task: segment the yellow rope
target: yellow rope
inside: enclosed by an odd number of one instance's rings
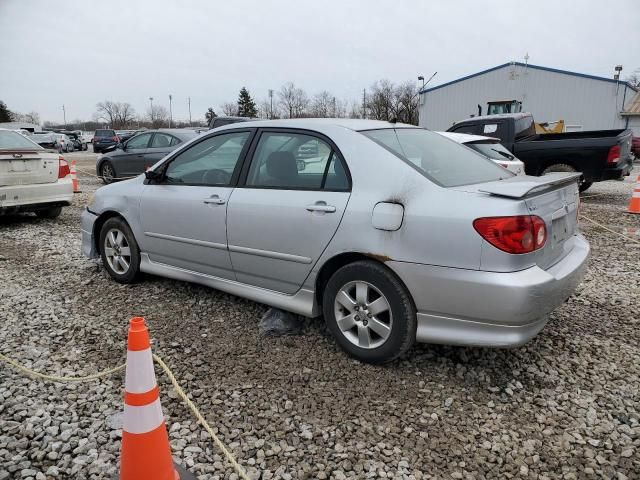
[[[126,363],[102,372],[82,377],[64,377],[44,374],[20,365],[15,361],[0,353],[0,359],[16,368],[17,370],[39,379],[65,383],[81,382],[93,380],[108,376],[109,376],[122,370],[126,367]]]
[[[157,364],[158,363],[167,375],[177,393],[187,405],[198,420],[208,432],[219,449],[223,453],[238,475],[244,480],[250,480],[250,479],[243,469],[234,458],[233,454],[229,451],[218,437],[194,404],[187,396],[178,383],[175,377],[167,365],[163,361],[161,358],[154,354],[153,357]]]
[[[250,480],[250,478],[236,460],[233,455],[225,446],[215,433],[204,417],[179,385],[173,373],[160,357],[154,354],[153,358],[165,372],[172,384],[174,389],[209,434],[218,448],[224,455],[242,480]],[[0,352],[0,359],[13,367],[17,370],[28,375],[39,379],[63,383],[70,383],[88,381],[94,380],[111,375],[125,369],[126,363],[96,374],[80,377],[66,377],[44,374],[24,366],[13,360]]]
[[[95,174],[79,168],[76,165],[76,171],[81,173],[85,175],[91,176],[97,178],[103,179],[104,177],[100,175]],[[112,180],[124,180],[134,178],[138,175],[133,175],[135,176],[117,177],[112,177]]]
[[[640,244],[640,240],[638,240],[623,234],[615,231],[581,214],[580,217],[581,218],[603,229],[604,230],[633,242]]]

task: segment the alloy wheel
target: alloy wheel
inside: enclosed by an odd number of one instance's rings
[[[379,347],[386,342],[391,332],[393,319],[390,303],[380,290],[368,282],[360,281],[352,281],[343,286],[337,293],[334,303],[334,311],[337,324],[344,337],[359,348],[370,349]]]
[[[109,266],[114,272],[120,275],[126,274],[130,267],[131,261],[131,250],[126,237],[123,232],[116,228],[112,228],[107,233],[104,243],[104,247],[106,259]]]
[[[108,183],[109,183],[114,180],[115,174],[113,167],[109,164],[109,163],[105,163],[101,168],[101,171],[103,179]]]

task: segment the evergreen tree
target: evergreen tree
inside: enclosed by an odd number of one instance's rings
[[[214,111],[212,107],[209,107],[206,113],[205,112],[205,117],[207,124],[210,124],[213,119],[217,117],[217,115]]]
[[[0,100],[0,122],[11,122],[12,120],[12,112],[9,110],[4,102]]]
[[[257,117],[257,110],[256,105],[254,101],[251,97],[248,91],[245,87],[242,87],[239,94],[238,102],[238,115],[242,117]]]

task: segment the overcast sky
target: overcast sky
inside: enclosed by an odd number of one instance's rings
[[[201,118],[209,105],[219,114],[221,102],[236,101],[239,88],[245,85],[256,100],[266,98],[270,88],[277,90],[289,80],[312,94],[325,89],[341,99],[361,99],[363,88],[384,77],[397,83],[438,72],[431,86],[513,60],[522,61],[527,51],[533,64],[610,77],[616,64],[624,65],[623,76],[640,67],[640,2],[636,0],[606,1],[599,0],[522,2],[518,1],[329,0],[315,1],[290,0],[212,1],[111,0],[104,2],[81,0],[0,0],[0,98],[15,112],[39,111],[42,120],[62,121],[62,104],[66,105],[67,120],[92,118],[97,101],[109,100],[130,102],[139,114],[147,110],[152,95],[155,104],[168,105],[168,94],[173,94],[174,118],[188,119],[187,97],[191,97],[193,119]]]

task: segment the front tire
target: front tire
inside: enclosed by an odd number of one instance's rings
[[[129,226],[122,218],[116,217],[107,220],[102,227],[100,231],[100,240],[99,244],[100,252],[103,264],[109,274],[116,282],[126,284],[134,283],[137,279],[139,275],[140,255],[138,246],[134,236]]]
[[[54,219],[60,216],[60,215],[62,211],[62,207],[55,207],[51,208],[39,210],[35,212],[38,217],[44,219]]]
[[[325,321],[328,328],[342,349],[355,358],[361,361],[374,364],[381,364],[393,361],[408,350],[415,343],[417,322],[415,308],[409,292],[399,279],[390,270],[376,262],[367,260],[351,263],[341,268],[332,275],[323,291],[323,308]]]
[[[104,161],[100,167],[100,175],[102,179],[105,184],[109,184],[113,182],[116,177],[116,173],[114,168],[110,161]]]

